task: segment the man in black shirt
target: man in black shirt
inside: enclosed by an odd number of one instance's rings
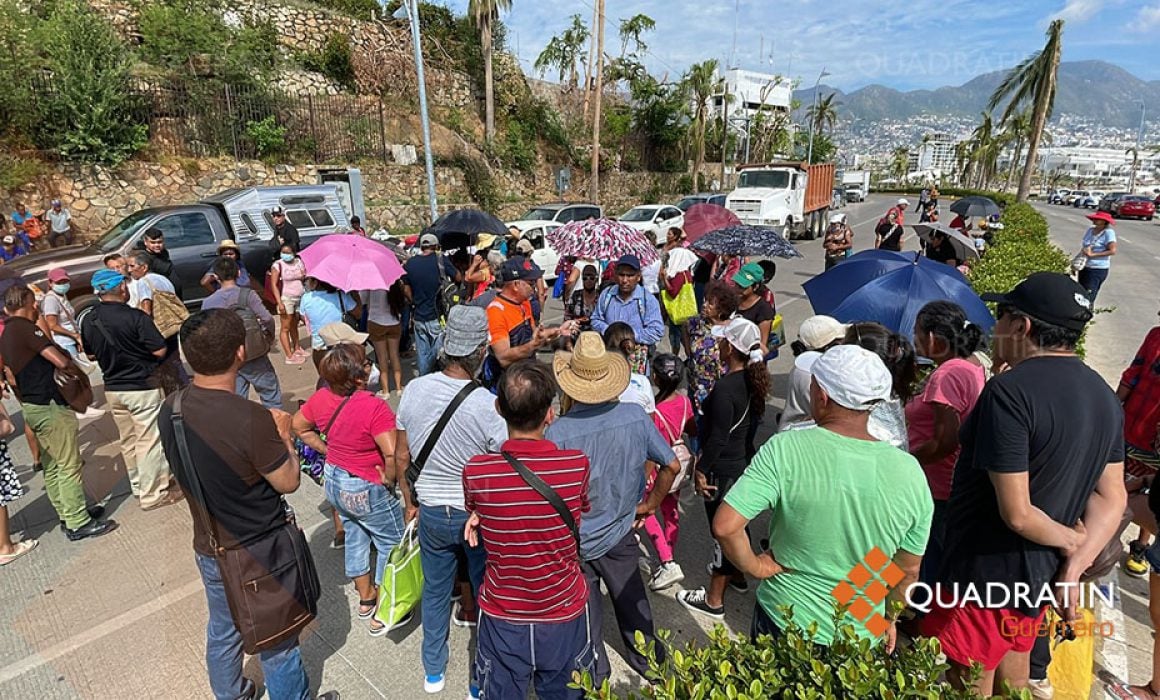
[[[103,535],[116,529],[117,522],[96,520],[87,509],[81,475],[83,463],[79,449],[77,416],[64,399],[54,379],[55,370],[68,368],[72,362],[61,349],[54,345],[43,330],[37,326],[38,306],[33,292],[26,285],[14,285],[4,294],[4,306],[9,316],[0,339],[0,374],[4,379],[6,392],[14,382],[25,421],[31,428],[40,446],[46,494],[64,525],[66,537],[71,541]]]
[[[937,262],[947,263],[952,266],[957,266],[961,261],[956,258],[957,254],[954,246],[947,235],[938,231],[932,232],[930,240],[926,247],[926,257]]]
[[[405,265],[404,292],[408,301],[412,306],[412,317],[414,324],[414,336],[418,359],[418,375],[422,376],[435,370],[437,353],[441,344],[442,327],[440,323],[439,293],[443,277],[458,284],[463,278],[448,259],[439,252],[439,240],[434,234],[426,233],[420,237],[420,255],[411,258]],[[442,276],[439,272],[442,265]]]
[[[157,370],[167,351],[166,343],[148,314],[128,306],[127,278],[116,271],[103,269],[93,275],[92,285],[101,302],[84,317],[81,326],[81,336],[89,357],[99,363],[103,374],[107,398],[121,439],[121,448],[133,493],[139,500],[142,510],[151,511],[178,502],[182,497],[180,489],[173,487],[170,469],[162,449],[157,421],[164,395],[157,382]]]
[[[255,682],[242,676],[242,639],[233,620],[218,564],[204,524],[208,516],[215,523],[220,546],[228,549],[284,525],[288,511],[282,495],[297,491],[301,475],[289,433],[291,416],[283,411],[266,409],[235,394],[236,375],[244,360],[245,327],[239,315],[228,309],[213,309],[196,313],[184,323],[179,335],[182,349],[194,373],[193,383],[182,395],[182,411],[190,456],[196,467],[206,503],[187,498],[194,524],[193,548],[205,588],[209,612],[206,657],[211,689],[216,698],[255,698]],[[259,655],[270,698],[309,698],[309,683],[295,636]],[[163,404],[159,418],[161,440],[177,480],[189,492],[188,469],[192,467],[182,462],[173,427],[172,396]],[[319,700],[338,698],[336,692],[319,694]]]
[[[961,592],[973,587],[982,597],[982,605],[961,601],[953,608],[936,608],[922,620],[922,635],[938,637],[951,665],[950,677],[961,685],[968,681],[971,662],[980,662],[985,671],[974,687],[986,697],[1001,678],[1016,687],[1027,687],[1030,654],[1045,608],[1038,602],[1044,593],[1064,608],[1064,616],[1074,615],[1074,586],[1070,601],[1062,584],[1073,585],[1115,534],[1127,501],[1123,480],[1123,415],[1111,388],[1075,355],[1075,346],[1093,313],[1084,289],[1066,275],[1044,272],[1033,274],[1005,295],[985,295],[983,299],[998,303],[998,321],[994,330],[994,365],[1011,367],[988,382],[961,431],[962,450],[957,463],[947,516],[946,547],[939,579],[945,601],[956,584]]]
[[[301,250],[299,233],[294,225],[288,221],[283,208],[279,206],[272,209],[270,215],[274,225],[274,234],[269,243],[272,254],[276,257],[279,253],[282,246],[289,244],[296,253]]]
[[[143,244],[145,249],[150,255],[149,271],[166,277],[173,285],[178,299],[183,298],[181,278],[170,258],[170,251],[165,247],[164,234],[160,229],[150,228],[143,235]]]

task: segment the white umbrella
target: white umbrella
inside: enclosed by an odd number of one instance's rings
[[[949,240],[955,251],[955,258],[960,261],[980,258],[979,253],[972,239],[958,230],[940,222],[933,222],[929,223],[911,225],[919,238],[929,245],[935,232],[943,234]]]

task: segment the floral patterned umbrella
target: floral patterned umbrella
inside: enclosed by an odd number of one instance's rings
[[[638,257],[642,265],[647,265],[657,260],[659,256],[656,249],[643,233],[623,223],[609,219],[593,219],[572,222],[547,233],[546,237],[549,245],[561,256],[574,256],[578,258],[605,261],[613,261],[624,255],[634,255]]]
[[[691,249],[717,254],[792,258],[802,256],[791,243],[775,230],[744,225],[727,227],[707,234],[693,243]]]

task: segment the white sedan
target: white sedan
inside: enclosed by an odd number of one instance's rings
[[[556,269],[560,256],[547,242],[546,234],[563,224],[548,220],[518,220],[507,222],[507,226],[517,228],[521,233],[521,239],[527,239],[533,246],[532,260],[544,273],[544,280],[549,281],[554,281],[556,274]]]
[[[641,205],[628,210],[625,214],[618,218],[619,221],[642,232],[653,231],[656,235],[658,244],[664,243],[669,227],[682,227],[684,223],[684,214],[677,207],[669,205]]]

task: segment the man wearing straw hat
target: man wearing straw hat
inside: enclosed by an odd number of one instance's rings
[[[635,651],[635,634],[639,629],[646,641],[655,640],[651,610],[639,569],[634,523],[655,511],[679,471],[679,463],[669,445],[640,406],[616,400],[629,384],[629,363],[619,354],[607,352],[599,333],[588,331],[580,334],[573,353],[558,352],[552,365],[557,381],[572,406],[548,428],[545,437],[563,450],[579,450],[588,457],[591,467],[588,496],[591,508],[580,524],[580,557],[589,588],[590,621],[593,644],[599,653],[603,648],[602,623],[602,597],[599,583],[603,581],[611,599],[631,667],[642,675],[648,670],[647,658]],[[641,502],[646,482],[645,463],[650,461],[661,466],[647,501]],[[607,655],[600,653],[596,662],[595,681],[598,685],[612,673]],[[655,646],[659,661],[664,661],[663,647]]]

